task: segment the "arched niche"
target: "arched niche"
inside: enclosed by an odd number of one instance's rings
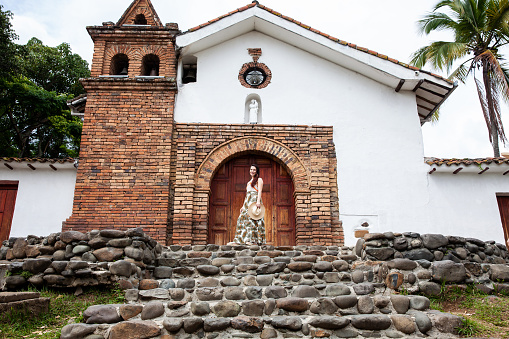
[[[154,54],[148,54],[143,57],[142,62],[141,76],[158,76],[159,74],[159,70],[160,60],[158,56]]]
[[[257,94],[252,93],[246,97],[245,103],[244,122],[245,123],[258,123],[258,124],[262,123],[262,104],[260,96]],[[252,114],[252,109],[256,109],[257,111],[256,115]],[[252,107],[253,103],[253,99],[256,103],[256,104],[255,108]]]
[[[137,25],[147,25],[147,20],[144,14],[137,14],[135,17],[134,24]]]
[[[182,83],[185,84],[195,82],[197,81],[197,57],[196,57],[192,55],[187,55],[182,58],[182,68],[181,75]]]
[[[127,55],[122,53],[121,53],[114,55],[111,60],[110,69],[110,75],[128,75],[129,59]]]

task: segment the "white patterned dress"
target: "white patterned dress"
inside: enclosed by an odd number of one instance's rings
[[[254,189],[249,181],[247,185],[247,191],[245,200],[239,216],[237,222],[235,237],[233,242],[241,244],[249,243],[258,244],[264,244],[266,240],[265,235],[265,225],[264,218],[257,220],[250,218],[248,211],[248,206],[253,203],[257,203],[258,193],[257,184]]]

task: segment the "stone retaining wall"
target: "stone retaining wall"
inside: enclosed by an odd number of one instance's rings
[[[354,337],[405,337],[409,335],[451,338],[462,322],[460,317],[429,310],[428,296],[441,293],[442,284],[473,284],[484,292],[509,291],[509,255],[505,246],[491,242],[438,235],[398,234],[367,234],[354,248],[333,246],[299,246],[283,247],[263,246],[173,245],[163,248],[137,228],[126,231],[105,230],[86,233],[65,232],[44,238],[9,239],[0,250],[0,259],[8,259],[0,269],[8,272],[3,289],[15,289],[27,283],[26,275],[29,283],[71,287],[117,283],[125,290],[126,305],[94,305],[83,314],[86,323],[68,325],[62,329],[62,338],[122,338],[128,333],[151,333],[149,337],[172,338],[235,338]],[[405,295],[419,293],[424,295]]]
[[[12,290],[20,288],[29,283],[36,286],[70,287],[104,285],[110,285],[122,279],[136,281],[146,276],[150,277],[157,257],[162,251],[162,246],[148,236],[139,227],[125,231],[113,230],[92,231],[85,234],[75,231],[70,231],[52,234],[46,237],[11,238],[5,241],[0,249],[0,277],[0,290]]]

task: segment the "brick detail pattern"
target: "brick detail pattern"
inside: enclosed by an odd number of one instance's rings
[[[208,234],[208,211],[210,191],[210,182],[221,165],[234,157],[248,153],[254,153],[264,155],[284,165],[293,179],[295,188],[296,243],[300,245],[320,244],[325,245],[343,245],[344,237],[338,213],[338,198],[335,150],[332,137],[332,127],[314,126],[260,125],[184,124],[176,123],[173,133],[171,178],[170,176],[172,202],[170,208],[170,218],[168,244],[206,244]]]
[[[63,231],[74,230],[84,232],[95,229],[115,228],[123,230],[134,227],[143,227],[144,231],[159,242],[165,243],[167,230],[170,165],[171,161],[171,138],[173,126],[173,112],[176,87],[174,82],[164,79],[141,82],[131,79],[92,78],[83,81],[88,97],[84,123],[72,216],[63,224]]]
[[[129,59],[129,77],[142,75],[142,60],[145,55],[154,54],[160,58],[159,75],[162,76],[176,78],[176,61],[174,45],[174,36],[177,32],[166,28],[142,27],[125,27],[95,26],[87,28],[94,41],[94,53],[92,62],[91,73],[91,77],[98,77],[102,75],[110,75],[112,57],[117,54],[122,53],[127,55]]]
[[[261,48],[248,48],[248,52],[250,56],[252,56],[254,62],[257,62],[259,58],[262,54],[262,52]]]
[[[256,62],[255,61],[253,62],[245,63],[241,68],[239,72],[238,78],[242,86],[249,88],[261,89],[266,87],[269,85],[272,78],[272,74],[270,70],[265,64]],[[266,74],[266,78],[265,81],[258,85],[254,86],[247,83],[244,77],[245,73],[250,69],[255,67],[261,69]]]
[[[147,25],[156,26],[162,26],[162,23],[154,9],[154,8],[150,0],[136,0],[132,2],[132,3],[119,20],[116,26],[120,26],[126,24],[131,25],[135,24],[135,19],[137,15],[142,14],[147,21]]]

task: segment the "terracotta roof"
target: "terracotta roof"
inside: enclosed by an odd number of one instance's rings
[[[459,159],[453,158],[449,159],[429,157],[425,157],[425,162],[429,165],[435,165],[439,166],[444,165],[448,166],[455,165],[464,165],[466,166],[473,165],[477,166],[483,164],[489,164],[493,163],[498,164],[509,164],[509,159],[504,157],[479,158],[469,159],[470,158]]]
[[[50,164],[57,163],[63,164],[66,163],[73,163],[78,159],[70,158],[59,159],[49,158],[27,158],[5,157],[1,157],[0,160],[7,162],[19,162],[17,163],[25,162],[29,162],[36,163],[34,162],[43,163],[52,163]]]
[[[303,23],[292,18],[284,15],[265,6],[260,4],[256,1],[253,1],[253,3],[237,9],[226,14],[220,16],[205,23],[190,29],[183,34],[196,31],[220,20],[227,17],[254,7],[258,7],[272,14],[302,27],[337,43],[372,55],[399,65],[409,69],[422,72],[453,84],[454,82],[441,76],[428,71],[423,70],[416,67],[389,57],[386,55],[356,45],[334,37],[315,29],[308,25],[303,24]]]

